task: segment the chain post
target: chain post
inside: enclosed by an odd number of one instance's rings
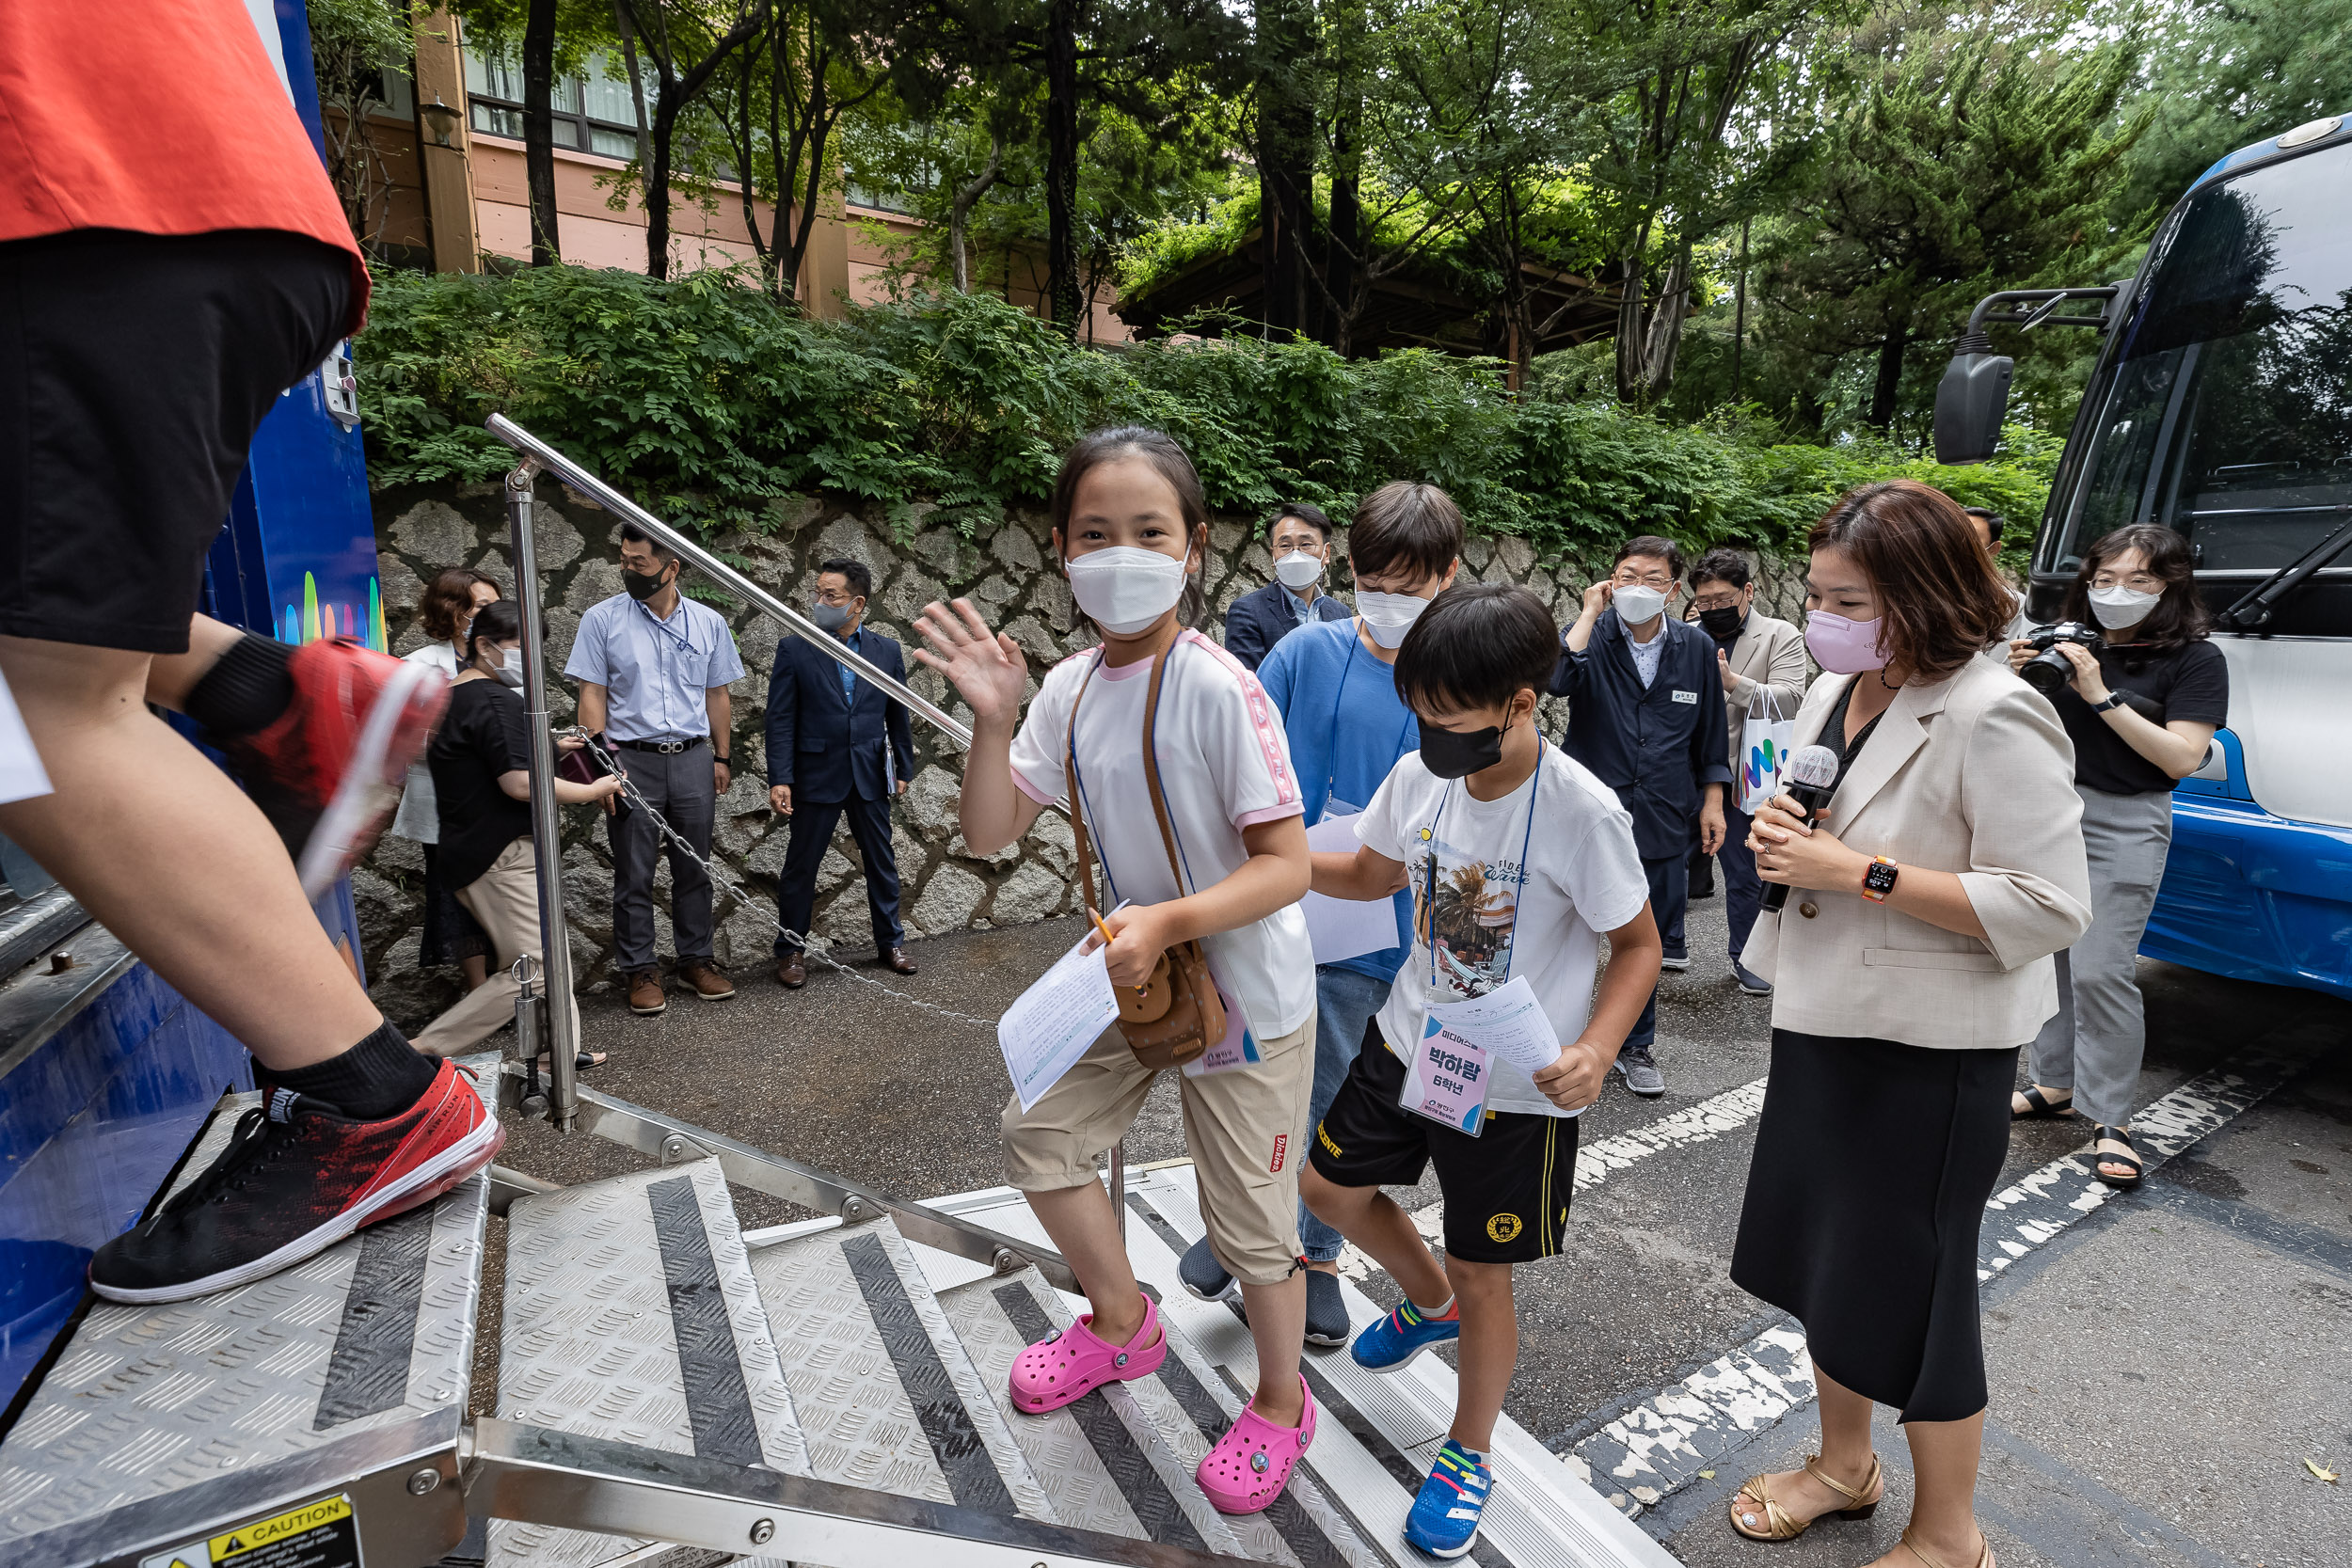
[[[1126,1200],[1127,1189],[1123,1136],[1111,1147],[1108,1157],[1108,1190],[1114,1208],[1120,1236],[1123,1246],[1127,1236],[1128,1208]]]
[[[527,729],[531,749],[530,779],[532,832],[543,948],[542,990],[547,1001],[545,1039],[550,1054],[548,1121],[563,1132],[574,1129],[579,1104],[576,1062],[580,1045],[575,1009],[568,1004],[575,989],[564,905],[560,828],[554,784],[555,743],[549,721],[540,586],[533,534],[533,484],[540,464],[527,455],[506,477],[505,489],[522,644]]]

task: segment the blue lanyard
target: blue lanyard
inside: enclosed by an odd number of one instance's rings
[[[1327,816],[1335,787],[1338,741],[1337,722],[1359,642],[1351,628],[1347,656],[1333,704],[1327,728],[1328,762],[1322,812]],[[1403,755],[1405,736],[1415,721],[1408,708],[1405,724],[1399,731],[1391,749],[1391,762]]]
[[[1448,781],[1437,812],[1424,834],[1429,849],[1422,912],[1426,927],[1426,939],[1431,957],[1429,988],[1434,994],[1438,979],[1434,923],[1436,878],[1438,848],[1437,831],[1455,781]],[[1514,890],[1514,905],[1510,942],[1506,950],[1505,983],[1509,978],[1516,957],[1516,926],[1523,900],[1528,870],[1527,853],[1532,843],[1532,828],[1539,791],[1545,742],[1538,732],[1538,755],[1530,786],[1531,796],[1518,875]]]
[[[696,652],[689,636],[682,636],[652,612],[644,600],[632,600],[636,607],[649,623],[676,646],[679,651],[690,654]],[[681,594],[676,615],[686,623],[691,632],[691,622],[687,601]]]

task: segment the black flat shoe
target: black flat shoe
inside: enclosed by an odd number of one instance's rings
[[[2072,1119],[2076,1114],[2073,1108],[2073,1097],[2071,1092],[2063,1101],[2051,1101],[2038,1086],[2030,1085],[2019,1095],[2026,1103],[2027,1109],[2019,1112],[2012,1104],[2012,1121],[2030,1119]]]
[[[2114,1188],[2126,1189],[2137,1186],[2142,1179],[2144,1168],[2134,1148],[2128,1130],[2096,1126],[2094,1132],[2092,1158],[2093,1173],[2097,1180]],[[2130,1166],[2129,1176],[2113,1176],[2100,1167],[2108,1164],[2122,1164]],[[2122,1152],[2102,1151],[2098,1146],[2104,1143],[2117,1143],[2122,1146]]]

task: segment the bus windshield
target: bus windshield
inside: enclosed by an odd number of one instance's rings
[[[2143,295],[2106,372],[2083,480],[2042,571],[2074,571],[2088,544],[2127,522],[2155,521],[2185,533],[2201,572],[2268,572],[2296,559],[2344,522],[2352,496],[2352,144],[2255,169],[2201,191],[2157,241]]]

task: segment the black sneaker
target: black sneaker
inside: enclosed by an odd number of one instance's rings
[[[443,1061],[424,1096],[405,1112],[376,1121],[358,1121],[310,1097],[265,1085],[266,1101],[245,1112],[220,1157],[152,1217],[98,1249],[89,1265],[90,1286],[104,1299],[135,1305],[173,1302],[251,1283],[309,1259],[364,1226],[391,1217],[437,1197],[491,1162],[506,1134],[453,1063]]]
[[[1191,1244],[1180,1259],[1179,1270],[1180,1279],[1187,1292],[1203,1301],[1216,1302],[1234,1300],[1238,1295],[1239,1284],[1217,1260],[1205,1238]]]
[[[1351,1326],[1340,1282],[1336,1275],[1310,1268],[1306,1273],[1306,1316],[1304,1337],[1307,1343],[1324,1347],[1338,1347],[1347,1344],[1351,1334]]]

